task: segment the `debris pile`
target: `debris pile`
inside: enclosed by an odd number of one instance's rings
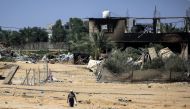
[[[57,61],[62,63],[65,62],[72,62],[73,60],[73,53],[72,55],[69,51],[67,54],[61,54],[56,57],[56,59]]]
[[[172,81],[170,80],[179,81],[190,81],[187,78],[190,71],[189,69],[189,65],[187,65],[187,61],[183,60],[180,56],[180,53],[176,52],[174,52],[168,47],[154,46],[156,47],[153,46],[146,48],[140,48],[136,49],[131,47],[127,48],[124,50],[115,50],[110,53],[107,59],[103,60],[105,61],[99,60],[90,60],[88,64],[87,68],[94,72],[97,78],[97,81],[101,82],[118,81],[168,81],[166,80]],[[171,68],[172,70],[172,80],[169,75],[169,72]],[[151,71],[157,72],[155,74],[151,73]],[[162,70],[162,72],[159,71]],[[143,73],[140,72],[145,72]]]
[[[42,57],[41,61],[44,62],[49,62],[50,64],[61,63],[72,63],[73,61],[73,53],[72,55],[69,51],[67,54],[62,54],[54,55],[46,54]]]

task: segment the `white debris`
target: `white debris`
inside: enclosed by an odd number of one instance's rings
[[[89,60],[87,67],[89,69],[93,71],[94,72],[96,72],[98,65],[102,62],[98,60]]]
[[[161,49],[158,54],[162,59],[166,59],[172,56],[176,56],[175,55],[168,47]]]
[[[74,60],[73,59],[73,54],[72,54],[68,52],[68,54],[61,54],[56,58],[59,62],[63,62],[66,61],[66,62]]]
[[[47,56],[45,54],[42,58],[42,62],[44,62],[48,61]]]

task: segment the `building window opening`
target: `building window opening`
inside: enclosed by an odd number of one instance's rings
[[[112,33],[114,29],[113,30],[113,25],[112,25],[104,24],[106,25],[101,25],[101,31],[102,31],[106,33]]]

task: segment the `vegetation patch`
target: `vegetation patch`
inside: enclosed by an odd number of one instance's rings
[[[0,61],[5,62],[15,62],[15,59],[11,57],[4,57],[0,59]]]
[[[177,56],[173,56],[169,58],[165,61],[165,69],[169,71],[176,72],[183,72],[187,71],[188,66],[186,66],[187,64],[184,60]]]
[[[164,68],[164,63],[161,58],[157,58],[155,59],[154,59],[150,61],[149,60],[146,64],[145,62],[143,69],[160,69]]]
[[[127,51],[123,51],[123,52],[120,50],[116,50],[114,51],[113,51],[111,55],[105,62],[104,67],[108,68],[108,71],[109,69],[112,73],[117,74],[124,73],[128,73],[131,69],[131,64],[130,66],[128,62],[127,64],[127,60],[129,59],[129,54],[128,56]]]

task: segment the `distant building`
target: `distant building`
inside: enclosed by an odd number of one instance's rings
[[[106,16],[108,17],[98,18],[88,18],[89,20],[89,34],[91,37],[94,33],[103,32],[105,36],[110,37],[111,40],[119,45],[123,48],[130,46],[136,47],[148,45],[150,43],[160,43],[167,46],[171,46],[172,48],[178,52],[182,52],[183,51],[181,47],[185,44],[187,48],[190,40],[190,35],[189,31],[190,27],[190,18],[188,17],[161,17],[145,18],[125,17],[116,17]],[[185,24],[182,30],[183,31],[166,32],[162,32],[161,29],[161,20],[165,20],[166,19],[181,19],[185,22],[181,22]],[[137,23],[138,20],[149,20],[153,22],[149,24]],[[188,53],[187,50],[186,53]],[[188,50],[190,49],[185,49]]]
[[[46,31],[48,34],[48,36],[49,42],[52,36],[52,30],[53,24],[49,24],[48,26],[47,24]]]

